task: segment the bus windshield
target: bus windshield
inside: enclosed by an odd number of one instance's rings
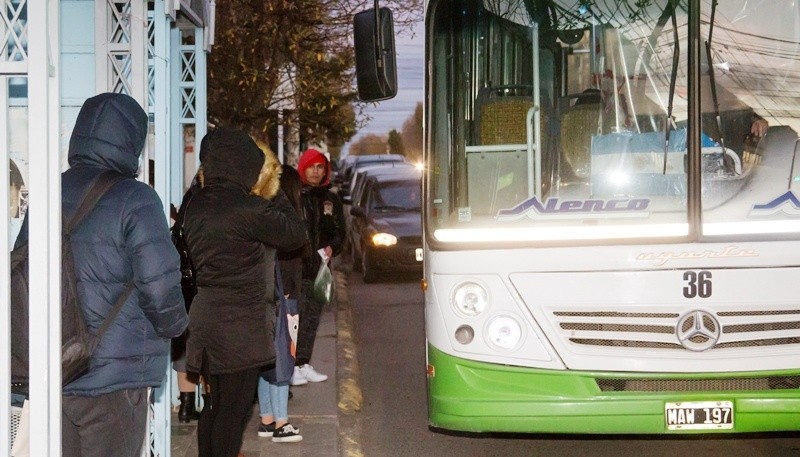
[[[689,125],[687,1],[603,2],[508,0],[430,1],[427,21],[430,74],[428,81],[428,148],[425,220],[431,243],[559,243],[656,242],[660,239],[708,240],[717,237],[756,239],[777,235],[794,238],[800,235],[800,206],[794,181],[800,181],[795,158],[799,113],[797,106],[800,28],[796,11],[786,14],[778,2],[702,1],[699,100],[701,126]],[[700,150],[689,152],[690,132],[701,129]],[[689,211],[692,194],[699,195],[699,211]],[[692,180],[690,170],[701,178]]]

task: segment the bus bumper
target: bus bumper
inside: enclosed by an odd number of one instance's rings
[[[469,432],[559,433],[590,434],[666,434],[763,432],[800,430],[800,388],[732,391],[695,390],[674,392],[670,391],[602,391],[597,382],[597,378],[638,377],[645,379],[703,379],[695,375],[584,372],[535,369],[477,362],[450,356],[428,345],[428,416],[430,427]],[[711,401],[731,401],[733,406],[732,428],[671,430],[667,426],[665,406],[668,402],[706,402]],[[764,376],[800,377],[800,370],[789,372],[714,374],[715,380],[721,377]]]

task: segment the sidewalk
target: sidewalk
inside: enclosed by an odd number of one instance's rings
[[[319,383],[310,383],[304,386],[290,387],[294,397],[289,400],[289,421],[295,426],[300,428],[303,440],[297,443],[273,443],[270,438],[261,438],[256,434],[260,420],[258,414],[258,405],[254,403],[253,414],[244,437],[242,452],[246,457],[263,457],[279,455],[283,457],[306,456],[312,455],[316,457],[339,457],[339,426],[337,402],[337,348],[336,303],[332,303],[323,311],[314,349],[312,363],[316,370],[329,376],[329,380]],[[196,420],[189,424],[180,424],[177,419],[177,414],[173,411],[171,436],[172,442],[172,457],[197,457]],[[337,288],[341,285],[337,277]]]

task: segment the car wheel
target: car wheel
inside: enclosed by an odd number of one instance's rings
[[[373,283],[377,281],[378,277],[378,273],[374,265],[374,260],[367,249],[363,249],[362,257],[363,281],[366,283]]]
[[[355,244],[351,243],[351,250],[352,268],[354,272],[358,272],[362,271],[362,263],[358,253],[355,248]],[[363,247],[362,250],[363,252]]]

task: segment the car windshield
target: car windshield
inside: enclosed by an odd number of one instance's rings
[[[378,184],[373,193],[370,203],[370,209],[376,211],[419,211],[421,206],[420,191],[420,185],[419,181],[410,180],[406,181],[395,181]]]

